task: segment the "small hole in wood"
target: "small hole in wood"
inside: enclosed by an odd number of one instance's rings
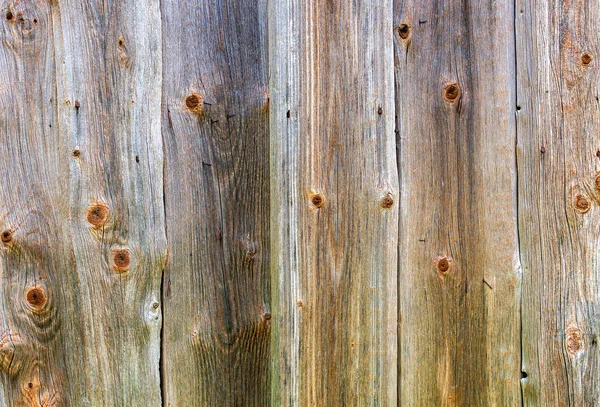
[[[6,230],[2,232],[0,239],[5,243],[10,243],[12,240],[13,234],[11,230]]]
[[[410,34],[410,28],[411,28],[410,24],[406,23],[401,23],[398,27],[398,33],[401,39],[405,40],[409,38]]]
[[[581,61],[583,65],[584,66],[588,66],[592,61],[592,57],[587,53],[583,53],[581,56]]]
[[[12,12],[10,11],[8,11],[5,16],[8,21],[12,20],[14,16]]]
[[[323,207],[324,203],[324,199],[322,195],[317,193],[317,194],[312,195],[311,200],[312,205],[317,208],[319,208]]]
[[[387,193],[381,200],[380,203],[380,207],[386,209],[388,209],[392,207],[394,203],[394,200],[391,194]]]
[[[34,287],[27,291],[26,296],[27,301],[33,308],[37,309],[41,309],[46,303],[46,296],[43,289],[39,287]]]
[[[445,86],[443,92],[443,96],[446,101],[450,103],[453,103],[459,98],[460,94],[460,90],[459,86],[455,83],[452,83]]]

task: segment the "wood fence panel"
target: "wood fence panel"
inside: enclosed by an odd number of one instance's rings
[[[269,36],[271,119],[271,185],[272,231],[271,276],[274,312],[272,401],[274,406],[394,406],[397,402],[397,217],[398,183],[395,150],[394,113],[392,2],[388,1],[339,2],[282,0],[269,2]]]
[[[163,104],[163,132],[165,151],[165,199],[167,219],[168,259],[163,285],[164,303],[164,328],[163,345],[165,406],[269,406],[270,287],[269,282],[269,110],[266,35],[266,4],[261,0],[187,0],[162,2],[164,69]]]
[[[600,154],[598,85],[600,73],[597,57],[600,53],[600,45],[598,40],[600,9],[595,2],[532,1],[520,0],[516,2],[516,23],[518,82],[518,133],[519,205],[523,275],[522,323],[523,327],[523,390],[524,406],[591,406],[600,405],[598,338],[600,327],[599,283],[600,279],[599,231],[600,197]]]
[[[161,49],[158,1],[148,2],[143,8],[132,2],[23,2],[3,4],[1,68],[7,79],[0,92],[2,137],[3,181],[0,187],[3,235],[2,260],[2,314],[3,406],[85,406],[160,405],[160,284],[166,246],[162,197],[162,144],[160,130],[160,104],[161,60],[149,57]]]
[[[520,275],[516,221],[515,102],[513,8],[511,2],[431,1],[395,0],[395,60],[400,180],[400,249],[399,256],[400,360],[399,389],[402,406],[440,405],[463,406],[520,405],[520,351],[519,294]]]

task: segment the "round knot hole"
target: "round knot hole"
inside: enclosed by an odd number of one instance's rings
[[[115,267],[118,271],[125,271],[129,268],[131,261],[131,254],[129,249],[124,248],[122,249],[117,249],[113,250],[113,260]]]
[[[44,290],[40,287],[35,287],[28,290],[26,294],[26,299],[29,305],[35,309],[38,310],[42,309],[46,303],[46,296]]]
[[[88,222],[92,225],[96,227],[101,227],[107,220],[109,212],[108,207],[104,204],[98,203],[90,206],[87,210],[87,214],[86,218]]]
[[[4,243],[10,243],[12,240],[13,236],[13,232],[10,230],[6,230],[1,233],[0,238]]]
[[[202,96],[196,93],[194,93],[186,97],[185,102],[186,107],[192,112],[198,114],[202,112],[203,106],[203,100]]]
[[[460,94],[460,90],[459,86],[455,83],[452,83],[445,86],[443,92],[443,96],[446,101],[450,103],[453,103],[459,98]]]
[[[583,65],[583,66],[587,66],[592,62],[592,58],[588,53],[584,52],[581,56],[581,61]]]
[[[409,38],[410,34],[410,30],[411,28],[410,24],[406,23],[401,23],[398,27],[398,35],[399,35],[401,39],[405,40]]]
[[[311,200],[312,205],[316,208],[320,208],[323,207],[324,203],[324,198],[321,194],[317,193],[317,194],[312,195]]]

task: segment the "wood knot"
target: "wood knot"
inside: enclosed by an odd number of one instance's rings
[[[127,248],[121,248],[117,249],[113,249],[113,260],[115,272],[116,271],[121,273],[129,270],[131,261],[131,251]]]
[[[578,353],[583,347],[582,342],[582,333],[580,329],[576,327],[572,326],[566,329],[566,335],[567,336],[566,343],[566,347],[568,352],[572,354]]]
[[[192,94],[187,96],[185,100],[185,104],[188,110],[192,112],[193,113],[198,114],[202,113],[203,109],[203,99],[201,95],[196,93],[192,93]]]
[[[582,214],[586,213],[590,210],[591,206],[590,202],[585,196],[581,194],[577,194],[575,197],[574,203],[574,207],[577,212]]]
[[[394,201],[393,196],[389,193],[388,193],[381,199],[380,203],[380,207],[384,209],[388,209],[393,207]]]
[[[81,151],[78,149],[74,149],[72,153],[72,156],[75,158],[79,158],[81,155]]]
[[[323,195],[319,193],[316,193],[312,195],[310,199],[312,205],[316,208],[320,208],[324,206],[324,199]]]
[[[297,307],[299,308],[303,308],[304,305],[302,300],[298,300],[297,303]]]
[[[378,115],[382,115],[383,111],[382,107],[380,107],[382,106],[378,107],[378,112],[377,110]]]
[[[596,189],[599,190],[600,190],[600,172],[598,172],[595,177],[595,181],[594,181]]]
[[[109,212],[108,208],[105,204],[101,203],[97,203],[88,207],[86,219],[92,225],[97,228],[99,228],[103,226],[107,220]]]
[[[269,321],[271,318],[271,314],[267,312],[268,313],[263,313],[261,317],[263,321]]]
[[[0,238],[2,241],[2,242],[7,244],[11,242],[13,238],[13,234],[12,230],[8,229],[6,230],[5,230],[1,233]]]
[[[46,296],[43,287],[37,286],[39,287],[34,287],[28,290],[26,294],[26,299],[28,303],[32,308],[36,310],[40,310],[44,307],[47,301]]]
[[[460,90],[459,86],[455,83],[450,83],[445,86],[443,90],[443,97],[446,102],[450,103],[454,103],[459,98],[460,94]]]
[[[403,40],[407,40],[410,37],[411,25],[407,23],[400,23],[397,29],[399,37]]]
[[[452,259],[445,256],[442,256],[435,259],[434,258],[434,262],[436,266],[439,273],[444,275],[448,273],[450,269],[451,265]]]
[[[583,66],[588,66],[592,61],[592,57],[586,52],[585,52],[581,55],[581,59],[580,57]]]
[[[11,21],[14,17],[13,13],[10,11],[8,11],[5,16],[5,17],[7,21]]]

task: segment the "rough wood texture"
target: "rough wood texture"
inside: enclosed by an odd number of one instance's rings
[[[395,151],[393,83],[392,1],[339,2],[286,0],[269,3],[271,124],[272,279],[274,316],[272,401],[275,406],[394,406],[397,401],[396,377],[397,373],[397,210],[398,184]]]
[[[598,339],[600,331],[600,310],[598,286],[600,281],[598,245],[600,241],[598,234],[600,207],[600,146],[598,134],[600,115],[598,108],[599,52],[598,36],[600,12],[597,2],[539,2],[520,0],[516,2],[516,25],[518,84],[518,133],[519,205],[523,275],[523,370],[528,375],[523,381],[524,406],[600,406]]]
[[[1,5],[4,15],[1,25],[0,69],[8,78],[0,90],[2,139],[0,143],[4,175],[0,190],[2,234],[3,319],[1,344],[3,375],[2,404],[13,406],[87,406],[160,405],[160,284],[166,246],[162,192],[162,144],[160,130],[160,104],[161,62],[150,56],[160,55],[161,37],[158,1],[149,1],[142,8],[133,0],[106,3],[63,1],[53,2],[22,2]]]
[[[269,351],[271,315],[269,296],[269,141],[268,124],[269,100],[267,91],[266,6],[262,0],[192,0],[186,1],[164,1],[162,6],[164,55],[163,130],[165,149],[165,197],[169,256],[163,284],[164,304],[164,370],[165,406],[269,406]]]
[[[400,219],[399,289],[400,313],[400,367],[399,388],[402,406],[513,406],[520,404],[520,380],[519,270],[515,182],[515,99],[513,17],[512,3],[463,1],[422,2],[414,0],[395,0],[396,83],[401,203]]]

